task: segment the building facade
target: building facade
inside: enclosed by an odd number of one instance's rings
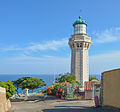
[[[91,43],[91,39],[86,32],[87,23],[80,17],[79,18],[77,21],[75,21],[73,25],[74,29],[74,33],[69,40],[69,45],[71,49],[71,74],[75,76],[77,81],[79,81],[81,85],[85,86],[84,85],[84,82],[87,81],[89,81],[89,77],[88,62],[88,51],[90,47]]]

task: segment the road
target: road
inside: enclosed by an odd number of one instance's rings
[[[57,99],[54,97],[47,97],[45,100],[37,99],[25,101],[19,100],[21,101],[17,100],[13,100],[12,103],[12,110],[8,112],[119,112],[111,109],[105,108],[104,109],[100,107],[99,108],[95,108],[94,106],[94,102],[91,100],[75,100],[69,101],[65,100]]]

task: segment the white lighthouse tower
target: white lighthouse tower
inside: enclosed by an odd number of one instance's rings
[[[91,43],[91,39],[86,32],[86,28],[87,24],[80,16],[79,19],[76,21],[75,21],[73,25],[74,29],[74,33],[69,40],[69,45],[71,49],[71,74],[75,76],[77,81],[80,82],[81,85],[84,86],[84,81],[88,81],[89,79],[88,61],[88,51],[90,47]]]

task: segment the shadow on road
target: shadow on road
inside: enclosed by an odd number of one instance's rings
[[[57,106],[55,107],[59,107],[61,108],[47,109],[42,110],[42,112],[119,112],[114,110],[108,109],[103,109],[100,107],[97,108],[91,107],[77,106],[72,106],[74,107],[68,106]],[[65,109],[65,107],[66,107],[66,108]],[[68,108],[67,109],[67,107],[68,107]],[[75,107],[76,107],[76,108],[75,109]],[[77,107],[78,107],[78,108],[77,109]]]

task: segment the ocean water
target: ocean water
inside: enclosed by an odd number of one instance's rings
[[[52,84],[54,81],[56,77],[57,79],[58,75],[48,74],[50,75],[44,74],[46,75],[40,74],[42,75],[38,74],[39,75],[31,74],[33,75],[29,74],[23,74],[19,75],[15,74],[14,75],[6,74],[0,74],[0,81],[6,81],[10,80],[11,81],[16,80],[22,77],[26,77],[39,78],[43,80],[44,82],[45,80],[46,86],[48,86],[52,85]],[[20,89],[18,90],[20,94],[21,92],[24,93],[24,91]],[[34,92],[37,90],[38,90],[40,89],[35,89]],[[45,89],[45,87],[42,87],[42,89]],[[33,91],[29,90],[30,93]]]
[[[37,75],[33,74],[23,74],[19,75],[15,74],[14,75],[8,74],[0,74],[0,81],[5,81],[10,80],[11,81],[19,79],[17,78],[26,77],[39,78],[43,80],[44,82],[45,80],[46,86],[48,86],[52,85],[53,81],[54,83],[55,78],[59,77],[59,75],[57,74],[54,75],[52,74],[47,75],[49,74],[40,74],[42,75],[38,74]],[[95,76],[100,80],[101,80],[101,76],[99,75],[89,75],[91,76]],[[19,88],[19,93],[23,92],[24,94],[24,91],[20,89]],[[45,87],[42,87],[42,89],[45,89]],[[30,93],[33,91],[29,90]],[[34,93],[36,90],[35,88]]]
[[[45,75],[41,74],[43,75],[39,75],[31,74],[33,75],[28,74],[24,74],[20,75],[14,74],[15,75],[6,74],[2,75],[1,73],[0,77],[0,81],[5,81],[10,80],[11,81],[16,80],[22,77],[26,77],[39,78],[46,82],[47,86],[51,85],[54,80],[54,76],[55,76],[56,79],[57,75],[52,75],[53,74],[48,75]]]

